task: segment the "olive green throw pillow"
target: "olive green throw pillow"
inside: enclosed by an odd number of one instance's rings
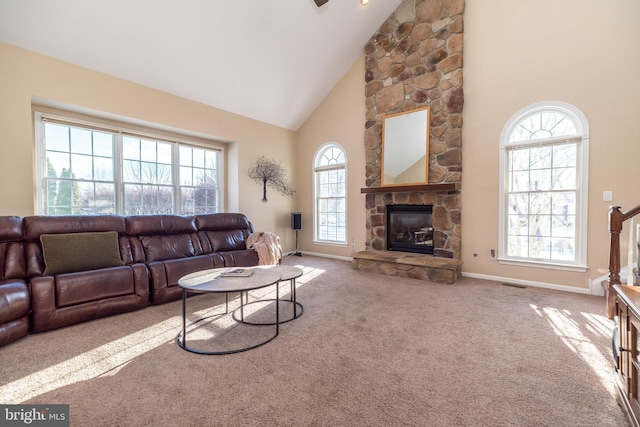
[[[42,244],[44,261],[46,266],[44,275],[52,275],[99,269],[124,265],[120,256],[118,240],[118,234],[115,230],[106,232],[73,233],[65,234],[43,234],[40,238]]]

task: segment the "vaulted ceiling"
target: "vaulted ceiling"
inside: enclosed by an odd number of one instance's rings
[[[0,0],[0,41],[97,71],[291,130],[297,130],[357,59],[367,41],[403,0],[373,0],[366,6],[360,6],[360,0],[331,0],[320,8],[311,0],[112,0],[100,2],[81,0]]]

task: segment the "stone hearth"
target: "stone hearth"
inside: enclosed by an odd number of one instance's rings
[[[462,261],[458,260],[436,257],[429,255],[402,252],[388,251],[363,251],[353,254],[352,259],[352,267],[358,270],[373,272],[393,276],[404,277],[430,281],[440,283],[453,284],[460,278]]]

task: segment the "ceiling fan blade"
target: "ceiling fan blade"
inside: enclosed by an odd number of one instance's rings
[[[327,3],[330,0],[314,0],[315,3],[317,7],[320,7]]]

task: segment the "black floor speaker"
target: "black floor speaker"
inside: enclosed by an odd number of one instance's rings
[[[292,227],[295,231],[295,252],[290,255],[293,255],[298,256],[302,256],[302,255],[298,248],[298,232],[302,227],[302,217],[300,212],[292,212],[291,215],[291,223]]]
[[[291,215],[291,219],[292,229],[297,230],[303,229],[302,228],[302,217],[300,212],[293,212]]]

